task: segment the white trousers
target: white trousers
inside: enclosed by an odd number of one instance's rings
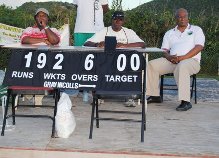
[[[200,64],[197,60],[192,58],[181,61],[177,64],[173,64],[170,62],[165,58],[160,58],[149,61],[147,67],[147,79],[146,94],[150,96],[160,96],[160,76],[165,74],[172,73],[174,74],[174,76],[176,83],[178,87],[178,100],[180,101],[182,100],[190,102],[190,76],[199,72],[200,68]]]
[[[44,95],[35,95],[35,105],[42,105],[42,102]],[[33,99],[33,95],[25,95],[26,98],[30,100],[32,97]]]

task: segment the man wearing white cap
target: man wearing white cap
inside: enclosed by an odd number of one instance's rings
[[[47,45],[57,45],[60,41],[60,35],[57,29],[55,28],[51,28],[48,26],[49,16],[49,11],[44,8],[38,8],[36,12],[34,17],[35,21],[35,23],[33,27],[29,27],[24,30],[21,36],[21,43],[24,44],[30,44]],[[36,95],[35,98],[35,104],[38,105],[42,105],[42,103],[43,95]],[[25,97],[29,99],[33,96],[26,95]]]
[[[36,12],[34,17],[35,21],[35,23],[33,27],[29,27],[24,30],[21,36],[21,43],[24,44],[41,44],[52,45],[56,45],[59,43],[60,39],[60,35],[57,29],[55,28],[51,28],[48,26],[49,16],[49,11],[44,8],[38,8]]]

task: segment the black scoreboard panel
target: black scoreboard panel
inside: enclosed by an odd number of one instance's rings
[[[41,87],[62,88],[67,89],[100,90],[137,91],[141,91],[142,75],[142,71],[145,67],[145,59],[142,53],[132,50],[116,50],[111,52],[79,51],[61,51],[39,50],[17,49],[12,49],[10,61],[8,66],[3,84],[10,86],[34,86]]]

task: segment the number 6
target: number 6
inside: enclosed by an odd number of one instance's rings
[[[91,70],[93,67],[93,60],[91,59],[94,59],[94,55],[93,54],[89,54],[86,58],[85,61],[85,65],[84,63],[85,70]]]

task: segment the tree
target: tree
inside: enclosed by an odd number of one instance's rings
[[[113,0],[112,5],[112,9],[115,10],[122,10],[122,0]]]

